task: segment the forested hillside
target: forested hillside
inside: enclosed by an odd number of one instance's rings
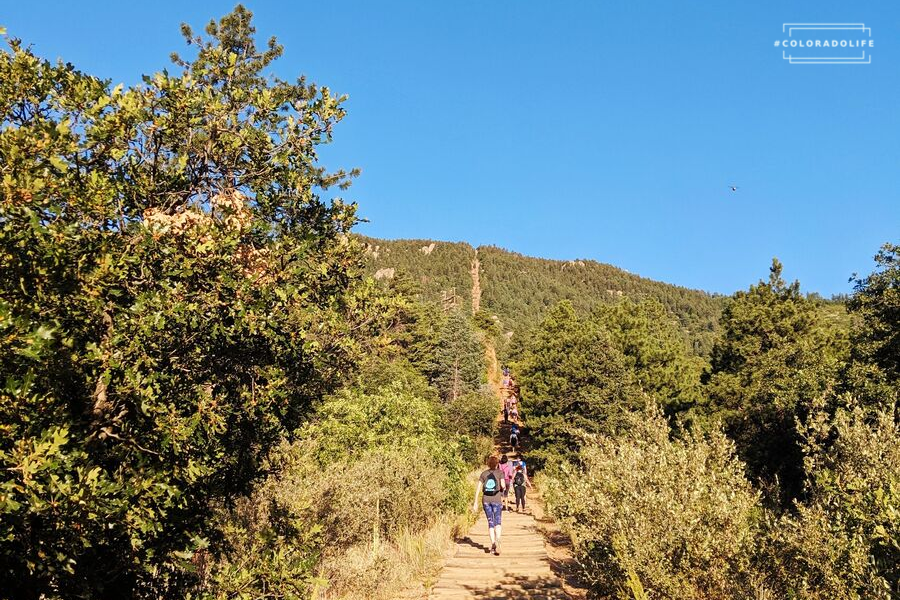
[[[366,245],[368,262],[376,279],[390,280],[404,275],[410,277],[423,299],[463,308],[471,308],[472,279],[470,273],[471,264],[475,256],[475,249],[467,243],[437,242],[429,240],[384,240],[359,236]]]
[[[683,335],[696,354],[705,355],[711,348],[716,325],[724,303],[724,298],[699,291],[655,281],[632,274],[615,267],[589,260],[561,261],[530,257],[491,246],[477,248],[481,269],[481,309],[499,318],[502,329],[518,337],[540,322],[547,310],[561,300],[569,300],[577,311],[586,313],[596,306],[615,303],[624,297],[636,300],[651,298],[658,300],[678,321]],[[470,305],[471,278],[470,268],[476,249],[465,243],[437,242],[430,240],[386,240],[362,238],[369,246],[370,268],[384,278],[406,273],[417,283],[427,298],[448,301],[455,297],[464,306]]]

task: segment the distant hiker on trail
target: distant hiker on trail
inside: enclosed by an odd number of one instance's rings
[[[517,466],[520,466],[525,477],[526,485],[529,488],[533,487],[528,476],[527,466],[524,459],[520,454],[520,458],[517,462]]]
[[[505,401],[504,400],[503,415],[503,420],[504,424],[508,423],[509,421],[509,403]]]
[[[511,426],[510,433],[509,444],[514,452],[516,451],[519,441],[519,429],[518,425],[514,424]]]
[[[518,411],[517,406],[518,402],[516,396],[512,395],[507,399],[506,406],[508,407],[509,419],[514,421],[518,421]]]
[[[511,488],[511,484],[514,473],[514,463],[508,459],[507,455],[503,454],[500,460],[499,468],[504,473],[505,487],[503,494],[503,506],[504,510],[509,510],[510,499],[509,494]]]
[[[488,522],[489,534],[492,545],[490,552],[496,555],[500,554],[501,523],[502,511],[502,493],[505,486],[505,475],[498,467],[499,460],[494,456],[489,456],[486,460],[487,469],[481,473],[475,489],[475,497],[473,505],[473,512],[477,512],[479,496],[479,491],[482,496],[482,505]]]
[[[522,512],[526,510],[525,502],[526,488],[531,486],[523,470],[522,464],[517,464],[515,468],[515,473],[512,481],[515,497],[516,512],[518,513],[521,505]]]

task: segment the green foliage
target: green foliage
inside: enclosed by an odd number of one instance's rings
[[[570,301],[563,301],[551,310],[539,328],[534,331],[516,367],[522,396],[522,403],[538,459],[559,455],[572,457],[586,433],[612,432],[622,425],[622,417],[627,410],[643,406],[644,399],[622,353],[615,345],[609,333],[593,319],[579,317]]]
[[[294,589],[307,594],[317,582],[313,576],[322,563],[337,568],[357,554],[359,545],[369,545],[376,554],[381,546],[398,543],[411,530],[421,531],[466,506],[464,478],[466,468],[460,457],[460,445],[441,430],[438,405],[417,395],[397,381],[373,394],[350,387],[324,401],[301,431],[295,444],[284,444],[270,462],[271,475],[254,493],[249,505],[239,505],[224,518],[224,535],[231,545],[221,561],[212,566],[210,576],[222,598],[235,593],[252,593],[257,597],[294,598],[289,594],[269,596],[270,590]],[[380,568],[371,563],[364,568],[369,577]],[[336,584],[327,572],[324,585]]]
[[[499,317],[496,315],[492,315],[486,311],[480,309],[473,317],[475,326],[486,335],[492,338],[499,337],[502,333],[502,328]]]
[[[442,428],[448,433],[456,433],[460,442],[462,458],[473,468],[482,467],[484,457],[493,452],[493,442],[499,405],[497,397],[491,392],[483,390],[462,395],[443,404],[442,409]]]
[[[394,384],[413,395],[434,403],[439,399],[435,388],[431,386],[423,374],[418,371],[403,354],[391,359],[378,354],[368,354],[360,364],[355,383],[356,388],[360,391],[367,394],[375,394]]]
[[[795,428],[795,420],[805,418],[811,405],[833,385],[846,350],[840,332],[827,327],[815,302],[802,296],[797,282],[787,285],[781,277],[781,264],[774,259],[768,282],[760,282],[745,292],[738,292],[726,307],[721,320],[722,332],[713,349],[706,390],[710,403],[699,413],[722,421],[754,477],[780,481],[789,498],[797,496],[802,485],[802,458],[800,441]]]
[[[833,417],[822,411],[815,412],[804,428],[809,502],[797,506],[796,515],[788,514],[781,518],[774,533],[770,560],[780,596],[808,600],[900,598],[900,427],[893,416],[893,409],[874,413],[855,407],[849,410],[841,410]]]
[[[452,311],[443,322],[433,350],[433,357],[428,369],[429,378],[444,400],[448,402],[454,401],[461,396],[478,390],[484,381],[486,369],[484,349],[468,315],[460,311]]]
[[[759,499],[743,475],[743,466],[735,456],[733,445],[722,433],[715,432],[707,436],[691,431],[673,441],[667,421],[660,410],[651,406],[644,412],[626,414],[627,427],[618,436],[599,436],[583,447],[580,456],[583,467],[566,464],[549,468],[544,481],[548,507],[572,536],[583,576],[600,597],[614,597],[625,588],[637,597],[668,599],[708,599],[750,597],[747,592],[752,578],[751,559],[758,529]]]
[[[0,55],[0,374],[4,383],[0,396],[0,588],[15,597],[177,597],[197,578],[191,559],[210,542],[210,507],[249,490],[269,449],[298,425],[312,403],[340,383],[360,353],[359,340],[379,315],[370,313],[371,290],[361,279],[362,251],[347,234],[356,221],[354,205],[320,200],[315,191],[349,184],[349,173],[329,173],[317,164],[316,146],[329,140],[334,125],[343,117],[342,98],[301,80],[294,84],[263,76],[282,50],[272,39],[266,49],[256,49],[249,12],[240,7],[220,21],[208,24],[204,39],[183,28],[196,56],[189,62],[175,56],[178,73],[158,72],[133,88],[115,88],[66,64],[43,61],[14,38]]]
[[[472,437],[483,436],[491,436],[494,432],[495,421],[499,408],[498,399],[492,393],[485,391],[467,393],[449,402],[444,406],[444,419],[447,429],[456,433]]]
[[[900,387],[900,245],[885,244],[875,257],[877,269],[867,277],[856,280],[855,293],[848,303],[848,308],[857,319],[853,334],[852,364],[848,376],[852,390],[868,403],[884,406],[895,404],[899,401],[897,391]]]
[[[615,304],[597,307],[590,318],[609,332],[613,343],[625,358],[626,367],[634,374],[641,388],[663,406],[669,415],[681,412],[697,403],[700,397],[700,378],[704,361],[692,355],[676,324],[659,301],[652,299],[637,302],[626,299]]]
[[[438,437],[438,417],[436,406],[427,400],[413,394],[400,383],[395,383],[372,394],[361,393],[351,388],[341,391],[317,408],[315,418],[303,426],[298,434],[302,439],[316,439],[315,458],[321,465],[345,456],[356,457],[374,448],[385,446],[397,446],[410,449],[419,449],[426,453],[438,452],[437,446],[446,447],[446,441]]]

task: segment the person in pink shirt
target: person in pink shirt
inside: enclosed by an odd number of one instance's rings
[[[500,460],[499,468],[504,476],[506,485],[504,489],[502,497],[505,510],[510,510],[509,503],[510,503],[509,494],[511,483],[515,470],[513,462],[509,460],[507,455],[503,454]]]

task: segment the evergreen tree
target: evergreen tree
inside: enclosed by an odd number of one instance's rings
[[[871,275],[855,280],[855,292],[848,302],[848,309],[858,317],[852,336],[852,360],[848,375],[848,383],[866,403],[889,407],[897,402],[900,383],[900,245],[885,244],[875,257],[877,268]]]
[[[477,335],[470,316],[461,310],[455,310],[449,314],[440,331],[434,350],[433,358],[430,369],[430,377],[444,401],[454,401],[464,395],[478,390],[483,382],[486,371],[484,349]]]
[[[820,322],[816,304],[801,295],[798,281],[789,285],[781,278],[782,264],[774,258],[768,282],[761,281],[745,292],[736,293],[725,309],[721,321],[721,335],[713,347],[710,372],[706,376],[706,391],[710,399],[703,413],[723,422],[727,432],[736,442],[739,453],[754,477],[781,482],[788,498],[796,496],[802,486],[802,452],[794,421],[805,417],[813,400],[825,394],[832,384],[840,360],[826,328]]]
[[[700,378],[703,367],[703,360],[691,355],[688,344],[679,330],[677,323],[660,302],[654,299],[648,299],[638,302],[626,299],[613,305],[601,305],[593,311],[592,319],[609,332],[612,341],[624,357],[626,366],[635,376],[642,389],[659,402],[669,416],[693,406],[700,398]]]
[[[541,326],[534,331],[516,365],[520,378],[523,405],[527,413],[529,427],[535,444],[545,459],[553,455],[574,456],[586,434],[614,431],[621,424],[623,411],[643,406],[643,398],[627,365],[626,359],[614,344],[609,333],[594,320],[578,318],[570,301],[562,301],[549,311]]]

